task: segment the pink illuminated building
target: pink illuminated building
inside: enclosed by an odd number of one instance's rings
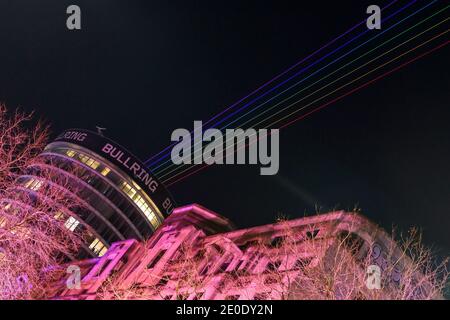
[[[45,283],[45,296],[57,299],[92,299],[241,300],[292,299],[407,299],[435,296],[429,285],[434,279],[421,274],[404,251],[380,228],[359,214],[339,211],[244,229],[236,229],[228,219],[197,204],[178,207],[167,189],[140,160],[114,141],[96,133],[81,129],[71,129],[65,131],[46,147],[35,164],[30,165],[24,174],[17,178],[17,190],[31,199],[39,199],[51,187],[62,191],[67,198],[74,199],[77,205],[52,205],[51,216],[61,221],[64,228],[82,240],[77,253],[66,257],[70,263],[61,267],[54,264],[43,270],[51,281]]]
[[[391,243],[388,237],[373,224],[363,217],[357,214],[340,211],[245,229],[235,230],[232,223],[222,216],[195,204],[175,209],[158,230],[145,243],[134,240],[127,240],[114,243],[102,257],[80,261],[75,264],[81,269],[81,283],[79,288],[67,289],[66,278],[62,279],[56,287],[54,299],[185,299],[189,300],[210,299],[239,300],[254,299],[285,299],[306,298],[301,296],[302,289],[308,286],[307,282],[301,283],[303,270],[323,263],[341,240],[351,244],[355,259],[364,255],[370,255],[372,263],[387,271],[388,262],[384,253]],[[401,280],[402,274],[398,267],[389,270],[390,281],[395,284]],[[345,292],[335,292],[335,296],[345,298]],[[287,247],[280,244],[288,239],[291,245]]]

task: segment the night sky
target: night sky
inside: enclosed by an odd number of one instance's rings
[[[0,4],[0,100],[10,107],[36,111],[36,115],[51,123],[53,134],[72,127],[92,129],[99,125],[107,128],[106,135],[122,144],[144,160],[158,152],[169,144],[172,131],[177,128],[192,129],[193,120],[206,120],[242,97],[366,17],[365,10],[369,4],[385,5],[388,1],[329,1],[296,2],[296,6],[282,1],[169,1],[123,1],[107,0],[85,1],[42,0],[38,1],[2,0]],[[239,227],[253,226],[272,222],[280,214],[293,218],[314,213],[317,205],[322,213],[335,208],[352,210],[357,205],[367,217],[388,229],[394,225],[403,230],[415,225],[423,228],[427,243],[448,253],[450,249],[450,206],[449,51],[446,47],[384,79],[281,131],[280,172],[274,176],[259,176],[259,166],[213,166],[170,188],[179,205],[196,202],[230,218]],[[71,4],[80,5],[82,12],[82,31],[69,31],[66,27],[66,7]],[[417,1],[420,6],[430,1]]]

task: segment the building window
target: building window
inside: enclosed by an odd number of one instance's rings
[[[212,265],[208,264],[207,265],[206,264],[202,270],[201,269],[200,275],[203,276],[207,274],[208,274],[209,270],[211,266]]]
[[[66,155],[70,157],[74,157],[76,154],[77,153],[73,150],[67,150],[66,153]]]
[[[358,235],[356,233],[340,232],[339,237],[347,249],[349,249],[353,254],[357,254],[360,251],[364,244],[364,240]]]
[[[78,155],[78,159],[83,163],[95,170],[100,166],[100,163],[92,158],[88,156],[81,153],[76,152],[75,150],[70,150],[70,149],[65,152],[67,156],[73,158],[77,155]]]
[[[154,268],[155,266],[160,260],[164,255],[166,251],[167,250],[161,250],[158,254],[147,267],[149,269]]]
[[[180,293],[176,295],[176,300],[187,300],[187,299],[189,296],[189,294],[187,293]]]
[[[95,170],[99,169],[100,164],[99,162],[92,158],[84,154],[76,152],[77,151],[71,150],[66,150],[66,155],[72,158],[78,155],[78,158],[81,162]],[[107,176],[111,170],[110,168],[106,167],[104,167],[100,172],[103,176]]]
[[[251,247],[259,246],[260,242],[259,240],[250,240],[252,241],[247,241],[247,242],[241,245],[239,245],[240,250],[244,252],[246,250]]]
[[[260,255],[258,254],[254,254],[256,255],[253,255],[247,264],[243,269],[242,271],[245,273],[250,272],[257,266],[260,261]],[[244,260],[244,264],[246,263]]]
[[[303,270],[311,263],[312,259],[311,257],[307,258],[299,258],[295,263],[293,267],[294,270]]]
[[[264,281],[264,284],[269,285],[276,284],[278,281],[277,277],[269,276],[270,277],[266,277]]]
[[[24,187],[34,191],[38,191],[41,187],[43,183],[44,182],[38,179],[32,178],[25,182]]]
[[[221,272],[226,272],[229,265],[230,265],[231,261],[232,260],[228,260],[228,261],[223,262],[220,267],[219,270]]]
[[[100,257],[104,255],[106,253],[107,249],[106,245],[100,240],[97,238],[90,244],[89,248],[96,254]]]
[[[54,216],[55,219],[57,220],[64,219],[64,213],[61,211],[57,211]]]
[[[79,225],[79,221],[76,219],[72,217],[69,217],[65,223],[66,224],[64,224],[66,228],[73,232],[77,227]]]
[[[122,184],[122,190],[131,198],[133,198],[135,195],[137,191],[130,185],[126,182],[124,181]]]
[[[204,293],[196,293],[192,298],[192,300],[200,300],[202,298],[203,294]]]
[[[133,186],[124,181],[122,184],[122,189],[127,195],[138,207],[148,220],[153,226],[155,228],[159,227],[159,222],[157,219],[156,215],[150,207],[149,205]]]
[[[312,239],[316,238],[320,230],[318,229],[316,229],[312,231],[307,231],[306,234],[307,239],[311,240]]]
[[[285,239],[285,237],[283,236],[278,236],[274,238],[273,238],[269,244],[268,246],[272,248],[278,248],[282,246]]]
[[[278,261],[268,263],[265,271],[268,272],[272,272],[277,271],[281,264],[281,260],[276,260]]]
[[[101,172],[101,173],[103,176],[107,176],[110,171],[111,171],[110,168],[106,167],[104,167]]]
[[[162,287],[166,285],[170,279],[170,277],[166,275],[167,276],[163,276],[156,285],[156,287]]]
[[[90,167],[95,170],[99,167],[100,163],[97,161],[85,155],[80,153],[79,156],[80,161]]]

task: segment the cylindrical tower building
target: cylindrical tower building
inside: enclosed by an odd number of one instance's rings
[[[103,255],[111,244],[116,241],[133,238],[139,240],[145,240],[161,225],[163,221],[173,210],[175,203],[171,195],[158,179],[150,172],[142,162],[123,147],[108,138],[90,131],[79,129],[71,129],[63,132],[54,141],[47,145],[44,151],[40,156],[43,160],[30,167],[27,174],[20,177],[19,182],[30,189],[37,189],[42,182],[42,176],[40,172],[44,170],[66,178],[74,188],[70,188],[66,186],[68,194],[82,203],[79,209],[62,213],[60,218],[65,219],[65,225],[70,231],[82,234],[85,244],[79,255],[83,257],[93,257]]]

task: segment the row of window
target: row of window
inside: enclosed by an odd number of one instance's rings
[[[35,178],[31,178],[25,181],[27,182],[24,183],[24,187],[31,190],[36,191],[38,191],[41,187],[43,183],[43,181],[39,179]]]
[[[156,229],[160,224],[154,212],[147,203],[142,196],[138,193],[136,189],[131,186],[131,185],[124,181],[122,184],[122,189],[132,201],[136,204],[153,226]],[[140,190],[140,187],[136,186],[137,189]]]
[[[82,162],[83,163],[95,170],[100,166],[100,163],[94,159],[82,153],[78,153],[75,151],[70,149],[66,151],[66,155],[72,158],[76,158]]]
[[[108,249],[104,243],[100,240],[97,237],[89,246],[90,249],[96,254],[100,257],[104,255],[107,251]]]
[[[89,247],[92,251],[95,254],[100,257],[104,255],[108,249],[106,245],[100,239],[96,238],[90,243]],[[75,231],[80,224],[80,220],[79,222],[75,217],[69,216],[65,222],[64,225],[66,228],[72,232],[76,232]],[[55,219],[65,219],[65,216],[63,212],[59,211],[54,215]],[[89,231],[88,233],[92,238],[92,236]]]
[[[69,217],[64,224],[66,228],[73,232],[74,232],[78,225],[79,225],[79,221],[76,219],[72,217]]]
[[[86,172],[77,170],[73,166],[76,162],[71,163],[55,157],[48,162],[53,166],[57,166],[61,169],[70,172],[74,171],[75,175],[90,185],[100,193],[110,200],[121,212],[125,213],[132,223],[139,231],[144,236],[148,236],[152,231],[146,223],[146,220],[151,223],[155,229],[161,224],[155,213],[141,195],[136,190],[141,190],[138,185],[132,186],[115,175],[109,176],[109,181],[118,186],[124,193],[119,192],[109,183]],[[139,236],[130,228],[129,224],[120,214],[116,213],[116,210],[107,203],[98,199],[95,194],[87,190],[81,190],[79,196],[89,203],[116,227],[123,236],[127,238],[135,238]],[[92,168],[98,169],[102,175],[106,176],[111,170],[107,167],[101,168],[99,162],[89,157],[75,151],[65,149],[52,149],[52,152],[63,153],[72,158],[76,159]],[[143,213],[147,219],[141,218]],[[39,172],[34,172],[35,175],[39,175]],[[132,200],[132,204],[127,198]]]
[[[96,255],[101,256],[107,251],[107,246],[100,240],[97,238],[88,246]],[[35,178],[29,178],[23,183],[24,187],[34,191],[38,191],[42,185],[43,181],[39,179]],[[74,232],[80,224],[80,221],[73,217],[69,216],[63,225],[72,232]],[[54,215],[54,219],[65,219],[65,216],[63,212],[59,211]],[[9,208],[11,204],[8,204],[5,209]]]
[[[83,153],[65,148],[51,149],[52,152],[62,153],[71,158],[78,161],[72,163],[80,162],[104,176],[108,176],[108,180],[114,183],[123,193],[120,192],[105,181],[97,177],[84,173],[81,178],[86,181],[116,205],[122,212],[126,213],[128,217],[135,227],[145,236],[152,232],[144,220],[147,220],[156,229],[161,223],[159,217],[152,209],[147,201],[140,193],[142,192],[139,186],[132,181],[129,183],[124,181],[116,174],[110,174],[111,169],[105,166],[100,162]],[[124,219],[107,203],[103,201],[99,201],[98,197],[86,190],[81,190],[81,193],[87,193],[79,196],[90,203],[100,212],[126,237],[133,238],[137,236]],[[106,224],[98,219],[96,215],[87,210],[82,209],[78,210],[75,208],[74,213],[80,217],[109,243],[119,240],[115,232],[109,228]],[[64,223],[65,227],[73,232],[80,232],[84,234],[86,227],[81,224],[78,220],[72,217],[68,217]],[[40,189],[43,184],[43,180],[35,177],[28,177],[23,181],[23,185],[28,189],[36,191]],[[100,240],[96,239],[91,242],[93,237],[89,237],[86,243],[93,247],[97,254],[103,254],[106,250],[106,245],[102,244]],[[71,162],[63,161],[60,157],[61,165],[67,165]],[[132,203],[126,200],[126,198],[132,199]],[[142,214],[147,218],[142,220]]]
[[[135,203],[145,216],[155,229],[160,226],[160,224],[155,213],[150,206],[140,194],[138,193],[141,189],[136,183],[132,182],[134,187],[125,181],[122,181],[121,189],[125,192],[130,199]],[[66,155],[72,158],[76,158],[83,163],[88,166],[97,171],[100,165],[100,163],[94,159],[82,153],[70,149],[66,151]],[[107,176],[111,170],[109,167],[104,166],[100,172],[103,176]]]
[[[117,206],[121,211],[125,213],[136,228],[145,236],[149,235],[151,230],[147,225],[145,221],[142,217],[142,211],[145,210],[147,217],[152,218],[150,214],[140,198],[136,198],[140,207],[136,208],[126,199],[130,196],[120,193],[109,184],[103,180],[90,175],[83,176],[82,171],[76,171],[81,178],[101,193]],[[101,201],[97,195],[86,189],[81,189],[78,196],[89,203],[116,227],[123,236],[127,238],[134,238],[139,236],[130,227],[128,222],[112,207],[107,202]],[[36,191],[41,187],[43,180],[35,177],[21,177],[22,184],[29,189]],[[71,163],[60,161],[62,160],[57,158],[51,160],[52,166],[56,165],[62,168],[60,169],[72,171],[66,166]],[[38,177],[41,173],[40,168],[36,167],[29,173]],[[75,212],[81,217],[91,224],[88,220],[90,215],[86,215],[85,212]]]

